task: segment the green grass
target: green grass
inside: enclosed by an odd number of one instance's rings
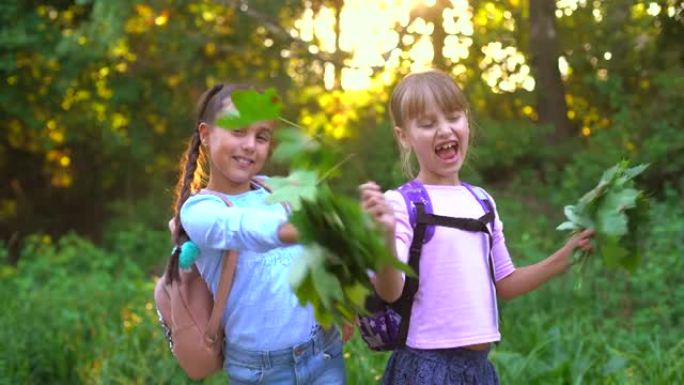
[[[0,265],[0,295],[4,300],[0,317],[0,384],[192,384],[174,362],[157,322],[152,300],[154,277],[148,273],[156,270],[151,256],[135,259],[135,247],[103,250],[72,234],[56,242],[38,235],[27,242],[18,266]],[[491,357],[499,373],[502,384],[606,384],[684,384],[684,287],[681,283],[684,249],[681,231],[684,226],[684,209],[680,205],[659,203],[652,207],[653,221],[643,236],[647,251],[643,263],[633,275],[605,269],[595,263],[584,272],[582,289],[576,289],[577,273],[572,271],[527,296],[501,304],[503,341],[493,349]],[[372,352],[365,347],[357,332],[345,348],[349,384],[375,384],[381,375],[389,354]],[[520,255],[523,264],[536,260],[551,243],[535,225],[512,213],[509,223],[509,243],[514,256]],[[218,374],[202,383],[226,384],[225,374]],[[512,225],[518,225],[526,231],[517,233]],[[144,239],[161,238],[149,234]]]

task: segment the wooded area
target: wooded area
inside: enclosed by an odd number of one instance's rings
[[[507,241],[517,264],[541,260],[564,236],[553,229],[563,220],[563,208],[595,185],[603,170],[623,159],[651,165],[637,181],[650,199],[649,218],[636,234],[644,249],[643,266],[632,275],[619,271],[606,273],[596,265],[588,289],[573,291],[572,277],[503,308],[506,339],[493,357],[505,383],[671,384],[684,381],[684,305],[681,276],[684,266],[684,207],[684,3],[679,0],[489,0],[308,0],[149,0],[58,0],[49,2],[2,0],[0,4],[0,180],[0,291],[15,298],[0,322],[4,347],[0,349],[0,377],[14,378],[13,383],[167,383],[178,375],[162,346],[149,306],[152,276],[158,274],[171,246],[167,231],[178,161],[192,130],[194,104],[203,90],[217,82],[250,82],[276,88],[285,101],[285,115],[312,133],[338,142],[340,151],[357,154],[340,172],[345,176],[333,184],[338,193],[353,193],[356,186],[371,178],[387,189],[403,182],[386,106],[393,85],[408,72],[435,66],[453,75],[471,102],[475,137],[462,179],[492,189],[506,227]],[[355,341],[349,349],[353,383],[366,384],[381,371],[385,356],[372,354]],[[284,165],[272,164],[268,173],[287,174]],[[43,307],[29,324],[20,324],[37,307]],[[47,327],[35,337],[29,337],[32,328]],[[35,350],[34,344],[46,344],[52,351]],[[118,343],[100,336],[111,331]],[[112,347],[114,342],[135,348]]]

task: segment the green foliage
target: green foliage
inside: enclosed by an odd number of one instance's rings
[[[547,158],[549,149],[544,145],[545,136],[552,130],[549,126],[538,125],[526,120],[514,120],[500,121],[484,118],[474,122],[472,142],[466,167],[476,169],[478,173],[489,179],[504,179],[510,174],[514,174],[528,168],[538,165],[541,159]]]
[[[635,188],[633,179],[644,171],[648,166],[642,165],[629,168],[628,162],[622,162],[605,171],[597,186],[580,198],[577,204],[565,206],[565,214],[568,220],[558,226],[556,230],[568,230],[577,231],[588,228],[595,229],[600,252],[606,265],[610,267],[620,266],[630,270],[635,269],[639,259],[639,251],[635,249],[629,250],[623,246],[621,241],[628,233],[628,217],[643,199],[643,193]],[[587,254],[581,254],[578,258],[582,263],[586,260]],[[641,203],[642,209],[645,203]],[[636,243],[630,243],[633,247]],[[633,216],[632,221],[637,218]]]
[[[684,223],[684,210],[677,190],[668,187],[663,199],[654,201],[648,209],[647,224],[639,229],[646,250],[641,268],[627,277],[622,270],[587,269],[584,290],[571,290],[573,280],[563,276],[528,296],[501,304],[502,343],[494,347],[491,357],[504,384],[588,384],[607,385],[674,384],[684,382],[684,367],[680,358],[684,352],[682,322],[684,318],[684,289],[680,283],[684,264],[684,239],[680,236]],[[174,361],[157,321],[151,298],[155,278],[145,275],[147,259],[132,258],[130,253],[102,249],[72,234],[53,243],[48,236],[29,237],[17,267],[0,264],[0,295],[4,300],[4,311],[0,313],[0,379],[13,384],[85,384],[110,383],[191,384]],[[539,260],[555,243],[552,239],[558,235],[544,216],[530,215],[531,209],[516,205],[517,199],[495,193],[500,213],[507,227],[507,240],[515,261],[521,265]],[[344,355],[350,384],[377,384],[389,354],[369,352],[357,334],[346,346]],[[151,240],[158,236],[153,230],[150,235],[139,229],[132,235],[118,238],[119,251],[140,249],[140,240]],[[226,375],[219,374],[203,382],[207,384],[226,384]]]
[[[343,154],[339,147],[339,143],[332,139],[323,135],[319,135],[311,136],[306,134],[304,128],[296,124],[285,119],[280,120],[288,125],[281,128],[276,131],[276,147],[272,159],[276,162],[297,170],[306,170],[315,172],[324,179],[337,176],[336,172],[341,164],[340,160]]]
[[[311,302],[319,323],[327,326],[333,323],[342,326],[345,320],[353,323],[357,314],[362,314],[366,312],[364,307],[366,298],[374,289],[366,275],[369,270],[376,271],[385,264],[409,272],[409,268],[397,260],[388,250],[378,229],[374,228],[372,221],[362,211],[357,201],[334,194],[327,187],[321,186],[313,199],[302,199],[301,209],[294,211],[290,221],[297,229],[300,235],[300,241],[307,246],[304,256],[295,262],[291,270],[290,281],[301,303]]]
[[[317,193],[317,187],[318,177],[315,171],[299,170],[295,170],[287,177],[272,177],[267,181],[274,192],[269,196],[269,200],[273,202],[286,202],[291,205],[293,210],[298,210],[301,206],[301,200],[306,199],[313,200]]]
[[[403,67],[371,91],[322,87],[322,68],[347,52],[309,54],[311,42],[297,45],[289,33],[278,34],[278,24],[287,32],[306,7],[302,2],[249,1],[249,13],[239,10],[239,2],[74,0],[49,3],[5,1],[0,4],[0,133],[0,178],[8,183],[0,193],[0,260],[19,264],[0,264],[0,295],[5,306],[0,316],[0,383],[110,384],[188,383],[171,358],[149,304],[153,273],[160,271],[170,249],[166,224],[177,160],[193,127],[192,103],[206,87],[221,81],[264,81],[286,93],[287,112],[313,118],[317,131],[276,130],[300,139],[282,140],[272,159],[323,175],[347,153],[359,154],[344,166],[344,177],[329,181],[335,192],[352,194],[359,183],[372,178],[388,189],[402,182],[385,106],[392,85],[410,66]],[[502,305],[504,341],[491,354],[504,384],[683,384],[682,331],[684,292],[681,281],[684,260],[682,194],[684,190],[684,108],[681,12],[675,1],[659,2],[661,10],[655,17],[647,12],[648,3],[628,1],[584,2],[557,18],[559,51],[571,68],[563,79],[569,118],[579,135],[552,147],[544,139],[555,134],[550,127],[536,126],[535,98],[545,90],[495,93],[482,77],[485,45],[495,41],[515,48],[530,65],[528,3],[479,1],[469,2],[476,22],[468,57],[459,59],[457,80],[465,91],[478,124],[463,178],[494,190],[509,246],[517,266],[541,260],[561,242],[562,234],[552,230],[561,219],[562,204],[577,200],[576,191],[589,191],[604,170],[622,159],[652,165],[638,180],[652,203],[640,220],[629,219],[622,247],[642,249],[640,269],[629,275],[618,269],[586,269],[584,290],[569,290],[575,280],[559,279],[530,295]],[[370,354],[356,337],[345,350],[351,384],[376,384],[388,355]],[[30,236],[34,233],[63,234],[71,230],[102,242],[106,250],[72,234],[52,243],[50,236]],[[425,10],[438,31],[441,2]],[[327,254],[312,255],[311,268],[327,264]],[[398,26],[400,49],[409,50],[402,37],[415,35]],[[342,136],[313,135],[342,127]],[[435,57],[449,71],[457,66]],[[594,257],[586,262],[597,267],[604,262]],[[335,67],[336,83],[345,68]],[[206,382],[225,383],[225,375]],[[335,286],[325,279],[317,286]]]
[[[68,235],[53,243],[48,236],[33,236],[27,241],[18,266],[0,265],[0,294],[4,300],[4,310],[0,315],[0,338],[4,339],[0,347],[0,378],[14,384],[84,384],[111,383],[190,384],[172,357],[162,331],[158,325],[151,295],[155,281],[143,272],[134,256],[104,250],[75,235]],[[225,383],[225,376],[217,376],[207,383]]]
[[[276,131],[276,140],[277,146],[272,156],[272,160],[276,162],[286,162],[295,167],[306,167],[308,164],[299,164],[300,161],[307,161],[300,155],[314,153],[321,148],[320,143],[307,135],[300,129],[293,127],[285,127]]]
[[[224,115],[217,119],[217,125],[228,130],[235,130],[244,128],[258,122],[274,120],[279,118],[283,105],[274,88],[270,88],[262,92],[251,89],[245,90],[236,90],[231,93],[231,99],[236,109],[231,109]]]
[[[367,277],[368,270],[376,271],[383,265],[394,266],[406,271],[408,267],[395,259],[388,250],[381,234],[374,226],[372,222],[362,211],[357,201],[332,192],[325,179],[331,176],[349,157],[337,163],[332,169],[324,170],[321,164],[314,163],[318,154],[326,154],[333,160],[336,154],[323,144],[295,131],[301,126],[284,131],[279,138],[281,148],[277,152],[278,158],[291,161],[293,165],[306,166],[302,169],[296,169],[287,177],[270,178],[269,183],[274,191],[269,200],[276,202],[289,202],[294,210],[290,221],[297,229],[301,243],[307,246],[304,256],[297,260],[290,270],[290,282],[301,303],[311,303],[318,321],[325,327],[335,323],[341,327],[345,321],[354,322],[356,315],[365,313],[364,307],[366,298],[374,289]],[[323,178],[318,178],[318,173],[324,173]]]

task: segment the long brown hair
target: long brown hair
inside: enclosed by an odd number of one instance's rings
[[[202,122],[212,124],[224,107],[223,103],[235,89],[250,89],[251,85],[241,84],[218,84],[203,93],[197,105],[197,117],[191,138],[189,139],[187,148],[183,155],[179,164],[179,178],[175,187],[174,216],[174,229],[172,235],[174,247],[166,267],[166,276],[169,283],[176,279],[180,280],[179,267],[180,246],[189,238],[180,220],[180,211],[182,206],[189,197],[207,185],[209,171],[207,155],[202,146],[198,128]]]

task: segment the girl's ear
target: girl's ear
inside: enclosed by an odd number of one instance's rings
[[[396,126],[392,129],[394,129],[394,133],[401,147],[406,150],[410,150],[410,144],[408,140],[407,136],[405,132],[401,127],[397,126]]]
[[[204,146],[208,146],[209,134],[209,126],[206,122],[202,122],[198,125],[197,129],[201,144]]]

